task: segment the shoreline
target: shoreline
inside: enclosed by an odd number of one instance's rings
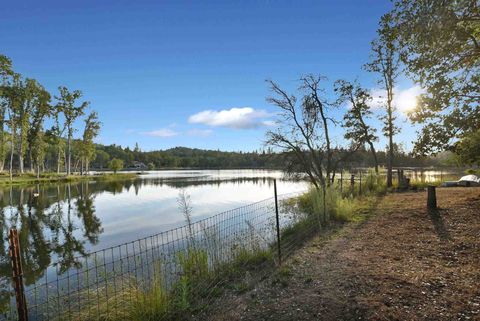
[[[13,176],[13,179],[11,181],[9,176],[0,176],[0,187],[11,186],[30,185],[44,183],[60,183],[75,182],[87,180],[102,181],[106,180],[129,179],[134,179],[138,177],[138,173],[133,173],[123,172],[115,174],[111,173],[107,173],[95,175],[68,175],[70,176],[59,174],[46,174],[47,176],[37,178],[34,174],[25,174],[18,176]]]

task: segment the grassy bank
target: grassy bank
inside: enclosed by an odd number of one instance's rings
[[[132,179],[137,177],[137,173],[118,173],[116,174],[110,173],[95,175],[69,175],[53,173],[46,173],[42,174],[38,177],[34,174],[29,174],[29,173],[18,175],[14,175],[12,180],[8,174],[2,173],[4,174],[0,174],[0,186],[16,186],[29,185],[41,183],[57,183],[72,182],[86,180],[107,180]]]

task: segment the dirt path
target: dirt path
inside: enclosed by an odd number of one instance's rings
[[[425,209],[426,197],[425,192],[396,194],[391,194],[382,199],[376,210],[376,215],[360,225],[352,225],[345,228],[338,237],[326,243],[320,240],[313,240],[293,257],[279,271],[240,296],[233,297],[221,304],[225,308],[208,318],[215,321],[252,320],[480,320],[480,188],[450,188],[436,190],[440,210],[431,214]]]

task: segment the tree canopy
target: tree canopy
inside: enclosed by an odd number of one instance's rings
[[[455,1],[445,0],[396,0],[391,14],[393,19],[395,35],[399,40],[401,57],[409,76],[425,90],[418,101],[417,107],[410,115],[411,120],[422,125],[415,147],[415,152],[422,155],[434,153],[451,148],[458,139],[480,127],[480,9],[478,0],[459,0]]]

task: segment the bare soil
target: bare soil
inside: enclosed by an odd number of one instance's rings
[[[280,269],[242,294],[225,296],[206,319],[217,321],[252,320],[480,320],[480,188],[437,188],[438,211],[426,210],[426,192],[417,192],[389,194],[379,201],[372,216],[362,223],[351,223],[341,230],[340,234],[327,241],[319,237],[311,241],[293,255]]]

